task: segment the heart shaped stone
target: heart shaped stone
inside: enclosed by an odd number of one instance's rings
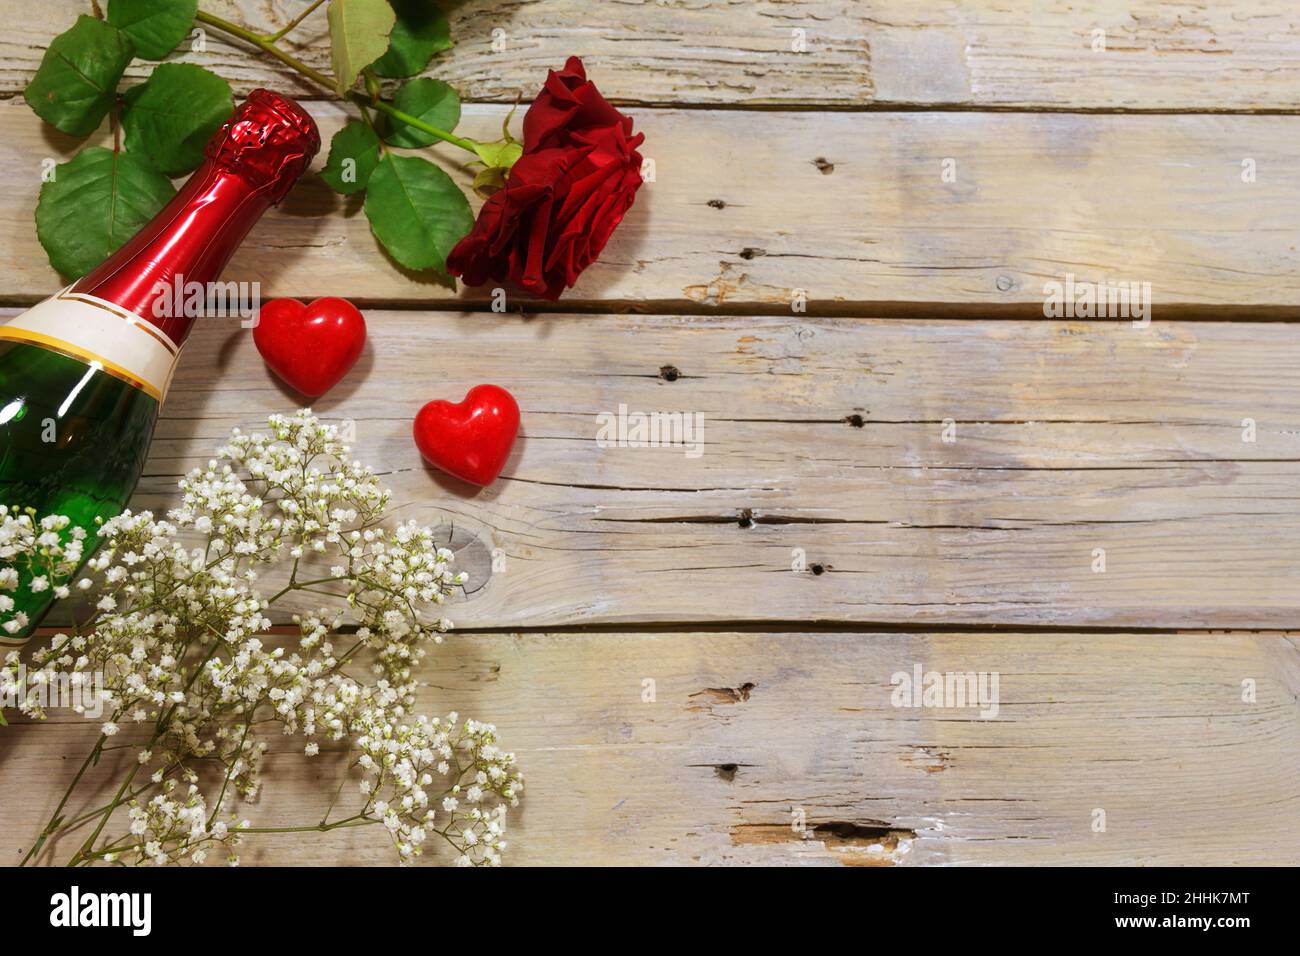
[[[306,305],[295,299],[276,299],[262,306],[253,334],[256,347],[273,372],[295,390],[310,398],[316,398],[326,393],[348,373],[363,351],[366,338],[366,322],[355,306],[342,298],[324,297]]]
[[[505,464],[518,433],[520,417],[517,403],[506,389],[486,384],[473,387],[459,404],[437,399],[429,402],[417,413],[414,423],[414,440],[422,456],[432,465],[453,476],[477,485],[486,486],[497,478]]]

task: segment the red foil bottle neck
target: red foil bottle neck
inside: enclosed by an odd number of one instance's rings
[[[154,324],[178,345],[185,339],[196,316],[192,289],[201,289],[205,299],[208,285],[219,279],[230,258],[256,222],[270,206],[278,204],[306,170],[320,146],[319,134],[310,116],[293,101],[264,90],[255,90],[207,145],[205,161],[161,212],[100,266],[74,284],[73,290],[107,300]]]
[[[272,203],[265,191],[256,189],[236,172],[219,169],[210,160],[197,170],[162,212],[99,267],[77,282],[72,290],[110,301],[154,324],[177,344],[183,343],[196,316],[186,304],[186,286],[196,282],[204,287],[218,279],[245,236]]]

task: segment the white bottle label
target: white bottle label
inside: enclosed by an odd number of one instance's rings
[[[0,339],[33,343],[73,357],[135,386],[161,403],[167,391],[179,357],[180,347],[158,328],[137,315],[103,299],[65,290],[0,325]]]

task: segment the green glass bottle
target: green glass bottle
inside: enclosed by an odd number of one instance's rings
[[[97,543],[97,519],[109,519],[124,509],[144,466],[153,429],[186,336],[208,296],[192,294],[215,282],[243,238],[266,210],[282,200],[319,150],[319,135],[310,116],[292,100],[257,89],[208,144],[204,163],[158,215],[96,270],[48,300],[0,324],[0,504],[45,515],[63,514],[88,532],[87,558]],[[33,594],[21,576],[17,590],[8,592],[27,623],[14,634],[0,633],[0,641],[21,644],[38,624],[53,600],[49,590]]]

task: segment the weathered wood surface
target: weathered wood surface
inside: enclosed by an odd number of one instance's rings
[[[583,55],[606,94],[621,101],[714,105],[937,106],[1085,109],[1295,110],[1300,97],[1300,55],[1293,41],[1300,29],[1300,11],[1288,0],[1084,0],[968,0],[940,5],[904,0],[701,0],[688,4],[641,0],[473,0],[449,3],[456,49],[435,62],[433,73],[460,87],[470,98],[513,102],[517,95],[532,96],[548,68],[557,68],[572,54]],[[43,0],[8,18],[0,44],[0,93],[21,91],[49,40],[90,8],[83,0]],[[206,51],[180,57],[215,70],[245,90],[261,84],[320,94],[283,68],[208,33]],[[203,0],[202,8],[259,30],[273,31],[302,10],[306,0]],[[283,43],[314,66],[329,70],[324,12],[315,14]],[[136,64],[131,76],[147,73],[149,64]]]
[[[1045,284],[1073,275],[1082,283],[1150,282],[1155,316],[1189,306],[1236,315],[1300,316],[1300,259],[1295,210],[1300,207],[1300,162],[1294,152],[1294,119],[1282,116],[1153,116],[938,113],[814,114],[641,109],[635,113],[656,172],[602,256],[559,307],[785,311],[801,290],[810,312],[850,314],[946,309],[1042,316]],[[227,278],[262,282],[265,295],[344,295],[363,302],[486,303],[491,288],[453,293],[424,276],[400,273],[379,249],[358,202],[344,201],[313,176],[254,231],[228,270]],[[0,104],[0,257],[9,269],[1,294],[7,302],[35,302],[60,284],[37,241],[32,217],[45,159],[63,160],[79,145],[47,130],[21,100]],[[461,128],[471,135],[496,136],[505,107],[470,107]],[[342,108],[323,103],[313,107],[327,137],[342,123]],[[1243,182],[1243,159],[1254,162],[1254,182]],[[944,160],[953,159],[955,182],[944,182]]]
[[[664,633],[455,635],[432,655],[421,705],[493,719],[526,773],[525,800],[510,822],[514,863],[687,864],[1295,864],[1300,843],[1300,669],[1295,634]],[[84,720],[66,716],[45,726],[6,730],[0,740],[0,862],[14,862],[51,810],[96,731]],[[258,827],[315,823],[333,794],[339,764],[324,756],[308,761],[289,739],[271,737],[265,796],[245,813]],[[998,673],[1000,705],[996,719],[982,719],[975,708],[895,708],[891,676],[917,665],[936,671]],[[323,834],[251,837],[244,850],[249,863],[388,863],[392,852],[379,832],[360,828]],[[809,838],[792,831],[793,813],[803,810]],[[1246,680],[1255,682],[1255,702],[1242,701]],[[654,702],[643,702],[645,679],[653,680]],[[55,846],[53,859],[67,858],[71,848]]]
[[[315,409],[327,419],[353,421],[356,455],[383,471],[406,515],[454,523],[480,586],[458,619],[479,627],[717,621],[880,621],[1215,627],[1287,627],[1300,612],[1300,448],[1300,342],[1293,326],[1279,323],[1103,323],[919,321],[750,317],[520,316],[409,311],[369,313],[370,344],[357,370]],[[233,426],[252,427],[301,401],[275,382],[235,320],[209,320],[190,340],[156,436],[136,505],[161,507],[173,499],[176,478],[208,457]],[[498,484],[477,494],[423,466],[410,437],[410,422],[425,400],[460,397],[479,381],[500,383],[520,398],[523,434]],[[680,412],[704,418],[697,458],[684,431],[670,447],[599,447],[601,413],[617,414],[621,404],[631,412]],[[493,575],[484,557],[495,549],[505,568]],[[1095,571],[1098,548],[1105,550],[1105,572]]]
[[[263,296],[345,294],[367,307],[372,341],[357,370],[316,409],[355,428],[356,454],[384,471],[405,516],[448,523],[476,591],[449,611],[464,632],[432,655],[422,705],[496,722],[529,778],[507,859],[519,863],[1055,864],[1300,864],[1300,613],[1300,262],[1295,115],[1300,97],[1300,9],[1284,0],[915,3],[911,0],[696,3],[472,0],[454,5],[455,51],[433,69],[466,93],[464,132],[491,136],[509,103],[570,54],[582,54],[604,93],[632,105],[656,172],[599,263],[549,316],[483,313],[488,291],[453,292],[394,269],[374,245],[361,210],[309,179],[255,231],[227,278],[262,283]],[[44,159],[64,160],[80,145],[43,129],[18,96],[50,39],[89,5],[54,0],[6,12],[0,63],[0,304],[27,305],[58,287],[31,225]],[[205,459],[225,434],[300,403],[263,368],[246,331],[211,321],[189,343],[135,505],[165,508],[180,473]],[[425,468],[408,438],[415,409],[485,380],[509,386],[523,404],[524,434],[501,482],[478,494]],[[63,712],[47,725],[0,730],[0,862],[15,861],[52,808],[96,728]],[[309,822],[327,802],[337,767],[273,740],[266,799],[247,814],[262,826]],[[1080,281],[1152,283],[1153,325],[1043,319],[1044,284],[1070,274]],[[892,707],[890,676],[912,668],[998,673],[1000,712]],[[597,414],[629,411],[703,414],[704,448],[599,448]],[[249,844],[248,863],[391,863],[383,839],[359,829]],[[320,92],[210,33],[206,53],[182,55],[229,77],[238,91],[265,84],[313,98]],[[294,15],[299,0],[204,0],[204,8],[267,29]],[[324,66],[320,15],[303,26],[304,57]],[[319,101],[311,105],[327,137],[345,114]],[[807,30],[808,53],[790,50],[796,29]],[[790,829],[801,810],[810,838]]]

